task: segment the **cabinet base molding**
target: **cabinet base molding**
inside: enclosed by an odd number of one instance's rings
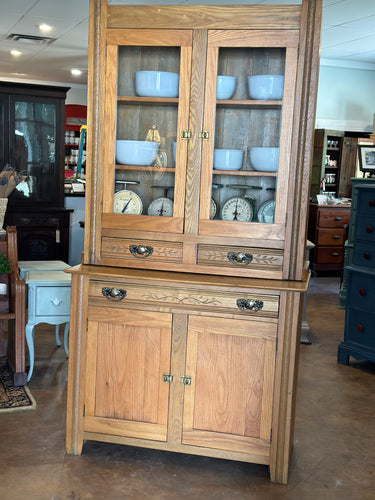
[[[197,446],[170,444],[148,440],[123,437],[116,435],[112,435],[89,432],[84,432],[84,439],[86,440],[119,444],[138,447],[187,454],[238,461],[249,463],[254,463],[262,465],[269,465],[269,453],[264,454],[254,451],[254,453],[241,453],[223,450],[218,450],[211,448]]]

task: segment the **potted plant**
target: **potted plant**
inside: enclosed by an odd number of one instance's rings
[[[9,260],[5,255],[0,253],[0,295],[6,295],[7,293],[8,276],[10,272],[10,268],[11,264]]]

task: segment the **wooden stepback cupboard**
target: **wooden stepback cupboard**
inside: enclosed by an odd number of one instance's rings
[[[85,248],[82,264],[72,269],[72,290],[66,452],[80,454],[85,439],[99,440],[258,463],[269,465],[271,480],[286,483],[293,432],[295,389],[302,299],[308,278],[305,256],[307,208],[318,67],[321,2],[305,0],[299,5],[205,6],[122,6],[91,0],[90,11],[87,161]],[[134,82],[139,71],[157,71],[178,74],[177,97],[139,95]],[[116,143],[125,140],[158,142],[157,154],[151,165],[136,165],[118,159]],[[281,75],[283,79],[282,96],[257,99],[249,93],[248,76]],[[266,161],[254,168],[253,148],[276,148],[279,156],[275,172]],[[213,161],[217,149],[236,149],[243,159],[239,171],[229,161],[224,168]],[[235,92],[230,99],[217,96],[217,76],[236,76]]]

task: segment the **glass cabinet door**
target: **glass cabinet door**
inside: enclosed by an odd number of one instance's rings
[[[57,106],[55,101],[45,99],[41,100],[25,98],[10,97],[10,122],[14,128],[10,129],[10,136],[9,161],[18,173],[24,173],[28,178],[18,184],[11,196],[14,203],[22,204],[30,201],[34,203],[53,203],[55,199],[55,190],[50,187],[55,186],[60,175],[57,171],[56,162],[57,118]]]
[[[282,40],[279,34],[264,31],[259,34],[253,32],[245,33],[238,31],[208,31],[207,76],[205,98],[204,131],[202,149],[202,173],[199,233],[203,235],[226,235],[252,238],[283,239],[286,217],[290,151],[293,114],[294,90],[298,35],[289,31]]]
[[[185,181],[188,130],[191,53],[192,35],[190,31],[126,30],[123,37],[124,44],[118,43],[116,35],[109,35],[107,53],[106,98],[105,165],[103,211],[103,225],[112,224],[116,215],[116,227],[172,232],[183,232]]]

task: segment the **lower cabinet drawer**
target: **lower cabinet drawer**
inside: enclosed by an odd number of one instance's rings
[[[335,229],[319,229],[317,239],[317,245],[324,245],[328,246],[337,245],[343,245],[344,229],[342,228],[337,228]]]
[[[349,274],[348,289],[350,292],[348,296],[348,301],[350,301],[350,306],[357,307],[369,312],[373,312],[375,309],[375,275],[371,275],[366,273],[356,272],[351,271]],[[375,328],[375,322],[374,324],[374,330]]]
[[[237,268],[244,268],[262,270],[281,271],[283,264],[283,251],[276,249],[255,248],[247,247],[236,247],[212,245],[198,245],[198,265]]]
[[[357,242],[354,246],[353,257],[353,264],[363,267],[367,267],[375,270],[375,250],[374,245],[367,243],[361,243]]]
[[[359,309],[349,307],[347,310],[345,336],[345,341],[349,341],[356,344],[365,345],[375,350],[375,314],[365,312]]]
[[[120,283],[108,283],[92,281],[89,288],[90,305],[121,307],[139,307],[156,306],[163,310],[188,309],[192,307],[196,310],[215,311],[219,312],[272,317],[278,317],[279,305],[279,296],[260,294],[255,291],[236,292],[214,291],[181,287],[176,288],[168,287]]]
[[[343,255],[343,247],[332,247],[328,246],[326,247],[321,247],[317,249],[316,258],[316,263],[335,263],[339,264],[342,263]]]
[[[162,262],[181,263],[182,261],[182,256],[183,252],[181,243],[177,243],[160,241],[156,241],[133,239],[104,237],[102,240],[102,257],[107,258],[136,261],[134,260],[146,260],[152,262]]]
[[[355,236],[356,240],[367,241],[373,243],[375,242],[375,218],[369,216],[357,215],[356,222]]]

